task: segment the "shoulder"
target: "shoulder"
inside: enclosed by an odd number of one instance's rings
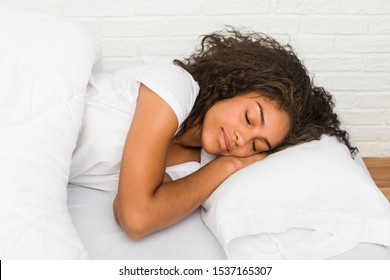
[[[137,77],[137,80],[143,83],[148,81],[153,82],[158,82],[162,85],[171,88],[180,88],[183,90],[187,90],[198,93],[199,87],[197,83],[193,78],[191,74],[181,67],[176,65],[172,63],[165,63],[163,64],[151,64],[144,67],[139,73]]]
[[[165,64],[147,65],[139,74],[136,81],[138,85],[143,84],[162,98],[174,111],[178,119],[180,128],[181,123],[186,119],[192,109],[192,108],[199,93],[199,88],[198,84],[186,70],[172,63]]]

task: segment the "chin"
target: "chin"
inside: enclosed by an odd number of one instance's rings
[[[207,146],[206,144],[206,146],[202,146],[202,147],[206,153],[207,152],[209,154],[215,154],[212,149],[211,151]]]
[[[215,149],[215,148],[213,149],[212,145],[211,148],[209,144],[208,146],[206,142],[204,146],[203,144],[202,147],[206,153],[207,152],[209,154],[214,155],[218,155],[216,156],[220,155],[220,151]]]
[[[202,136],[201,140],[202,144],[202,149],[203,149],[209,154],[218,156],[222,154],[218,143],[218,140],[211,140],[214,138],[210,137],[206,137],[203,133]]]

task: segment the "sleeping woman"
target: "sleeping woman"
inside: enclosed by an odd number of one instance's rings
[[[324,134],[335,136],[354,153],[354,148],[350,145],[347,132],[341,129],[338,117],[333,111],[334,104],[331,95],[322,88],[314,86],[305,67],[289,45],[282,45],[273,39],[261,33],[243,33],[232,29],[203,36],[200,46],[189,58],[166,64],[145,66],[122,70],[111,75],[97,74],[92,77],[88,89],[83,124],[73,158],[70,182],[79,185],[117,192],[113,205],[113,216],[130,238],[138,239],[176,223],[197,209],[223,181],[238,170],[264,158],[269,154],[298,143],[319,139]],[[201,151],[217,157],[200,168]]]

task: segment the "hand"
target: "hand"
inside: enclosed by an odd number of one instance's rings
[[[219,156],[218,159],[227,160],[233,163],[234,172],[235,172],[253,163],[263,159],[269,154],[265,153],[257,153],[259,154],[255,154],[248,157],[244,157],[224,156]]]
[[[236,157],[237,161],[238,161],[237,168],[238,168],[237,170],[241,169],[265,158],[268,154],[266,153],[257,153],[259,154],[255,154],[248,157]]]

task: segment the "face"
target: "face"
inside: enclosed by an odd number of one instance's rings
[[[275,102],[269,101],[257,93],[253,92],[247,94],[234,97],[229,99],[221,100],[212,106],[205,116],[201,131],[201,139],[203,148],[210,154],[221,155],[228,155],[240,157],[246,157],[254,154],[268,151],[281,143],[288,133],[290,126],[290,121],[287,113],[278,109]]]

